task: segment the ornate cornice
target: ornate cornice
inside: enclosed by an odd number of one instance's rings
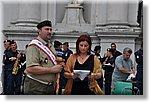
[[[139,36],[141,32],[141,28],[137,27],[132,27],[125,25],[113,25],[101,26],[97,25],[95,28],[95,33],[100,37],[109,37],[107,36],[112,37],[110,36],[115,37],[139,37]]]

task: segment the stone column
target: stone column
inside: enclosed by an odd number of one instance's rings
[[[48,12],[47,10],[48,14],[47,15],[49,20],[51,20],[53,26],[57,25],[56,24],[56,0],[52,0],[51,2],[51,0],[47,0],[47,4],[48,2],[47,6]]]
[[[134,0],[135,2],[129,0],[123,1],[105,0],[97,0],[96,9],[97,13],[96,20],[95,34],[99,37],[101,46],[102,46],[102,52],[101,50],[102,55],[105,53],[107,48],[111,46],[110,45],[112,42],[117,43],[118,47],[116,48],[121,51],[126,47],[130,47],[133,51],[134,53],[135,49],[135,39],[138,38],[141,32],[141,28],[139,27],[137,27],[137,18],[138,4],[139,0]],[[134,59],[134,56],[132,56],[132,59]]]
[[[138,10],[139,2],[138,0],[134,0],[134,2],[129,4],[128,9],[129,7],[128,14],[128,21],[130,25],[134,26],[138,26],[139,25],[137,21]]]
[[[107,17],[106,13],[107,15],[107,0],[96,0],[95,4],[96,2],[95,6],[96,4],[95,10],[96,8],[95,12],[96,10],[96,25],[105,25],[106,23]]]
[[[41,17],[40,12],[41,11],[40,7],[40,3],[33,2],[32,4],[32,2],[26,3],[24,3],[20,2],[19,7],[19,11],[18,20],[17,20],[14,22],[13,23],[18,26],[36,26],[36,25],[39,21]]]
[[[116,1],[118,2],[111,0],[97,0],[96,3],[96,24],[101,25],[115,24],[115,25],[119,24],[120,25],[133,25],[137,26],[138,25],[137,20],[138,6],[138,2],[140,1],[136,0],[132,1],[128,0],[124,1]]]
[[[109,0],[107,0],[111,2],[108,2],[107,7],[107,24],[112,24],[110,23],[115,24],[127,24],[128,22],[128,2],[124,2],[120,1],[121,2],[117,1],[119,2],[112,2]]]
[[[13,24],[13,25],[9,27],[8,28],[3,30],[4,35],[9,39],[11,40],[15,40],[17,42],[18,46],[18,50],[23,50],[25,49],[25,45],[29,43],[31,40],[37,36],[37,30],[36,26],[40,20],[41,18],[41,6],[40,2],[19,2],[18,11],[16,11],[16,14],[18,14],[18,19],[15,21],[13,21],[9,22]]]

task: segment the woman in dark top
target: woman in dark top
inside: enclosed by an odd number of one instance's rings
[[[84,80],[79,80],[81,79],[77,77],[77,78],[73,80],[72,94],[83,95],[87,94],[91,95],[89,94],[94,94],[94,92],[93,92],[89,89],[88,82],[88,77],[85,77]],[[86,61],[82,64],[79,63],[78,60],[76,60],[74,70],[90,70],[88,71],[92,70],[92,63],[91,62],[94,58],[93,54],[92,56],[91,54]]]
[[[86,35],[82,35],[77,39],[76,46],[76,53],[70,56],[68,60],[67,61],[65,68],[64,67],[65,72],[64,74],[66,78],[73,80],[73,82],[71,86],[71,93],[73,95],[89,95],[93,94],[94,96],[94,92],[90,90],[89,85],[89,81],[92,80],[96,79],[101,78],[102,72],[101,68],[101,64],[99,60],[96,56],[92,55],[90,51],[91,51],[91,40],[90,36]],[[89,74],[82,80],[79,78],[79,74],[78,74],[74,72],[76,70],[89,70]],[[68,88],[69,90],[70,88],[70,87]],[[65,89],[66,91],[66,88]]]
[[[112,75],[114,68],[115,58],[113,56],[114,50],[110,48],[108,48],[107,51],[107,57],[103,63],[104,69],[105,71],[104,75],[105,79],[105,95],[110,95],[111,91],[111,85]]]

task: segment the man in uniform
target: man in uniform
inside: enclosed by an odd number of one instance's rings
[[[5,64],[6,58],[7,51],[8,53],[10,49],[11,41],[9,40],[4,40],[3,45],[4,43],[4,47],[5,49],[3,55],[3,61],[2,72],[1,76],[3,76],[1,78],[2,82],[3,92],[0,94],[6,94],[7,82],[7,71],[3,68],[7,66],[7,64]]]
[[[136,76],[137,86],[139,88],[141,96],[142,94],[143,96],[143,42],[141,45],[141,48],[134,53],[137,65],[137,72]]]
[[[51,94],[51,95],[55,94],[56,80],[57,79],[56,77],[61,71],[63,67],[59,64],[57,64],[56,60],[54,47],[52,45],[49,40],[51,39],[52,31],[51,21],[47,20],[41,22],[37,25],[38,33],[38,37],[30,42],[28,47],[26,51],[26,68],[25,70],[26,76],[24,84],[24,94],[33,95],[46,95]]]
[[[22,75],[20,71],[20,69],[18,69],[19,70],[15,72],[17,73],[15,74],[12,73],[14,68],[18,66],[18,68],[19,68],[19,59],[18,61],[16,60],[20,58],[20,56],[17,50],[17,43],[15,41],[11,41],[10,48],[11,49],[5,52],[4,65],[4,73],[5,71],[4,78],[4,85],[5,87],[3,88],[6,88],[4,94],[8,95],[12,95],[17,94],[15,95],[21,94],[21,89],[20,91],[21,87],[21,81]],[[15,66],[15,62],[16,64],[17,66]]]

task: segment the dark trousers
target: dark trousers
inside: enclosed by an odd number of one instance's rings
[[[59,87],[59,93],[57,94],[61,95],[62,93],[62,89],[64,89],[67,82],[67,78],[64,77],[64,70],[62,70],[60,74]]]
[[[13,71],[10,70],[6,71],[6,76],[7,76],[5,81],[3,82],[6,83],[6,93],[4,94],[9,95],[13,95],[14,93],[14,75],[13,77],[12,72]]]
[[[21,87],[23,74],[20,70],[15,76],[14,74],[14,89],[15,95],[17,95],[21,94]]]
[[[7,90],[7,84],[8,80],[7,82],[10,71],[8,70],[4,70],[3,68],[2,73],[2,84],[3,90],[3,94],[6,94]]]
[[[137,81],[136,86],[140,91],[140,94],[143,95],[143,65],[139,65],[141,64],[137,65],[137,69],[136,80]]]
[[[105,95],[110,95],[111,93],[111,87],[112,75],[112,71],[106,70],[105,70]]]
[[[4,88],[5,88],[5,93],[3,94],[10,95],[15,95],[13,94],[17,95],[21,94],[21,87],[22,77],[22,73],[18,71],[19,72],[15,75],[12,74],[12,70],[7,70],[9,71],[6,71],[5,75],[6,73],[5,77],[6,75],[6,79],[4,79],[5,81],[3,82],[7,84],[6,85]]]

